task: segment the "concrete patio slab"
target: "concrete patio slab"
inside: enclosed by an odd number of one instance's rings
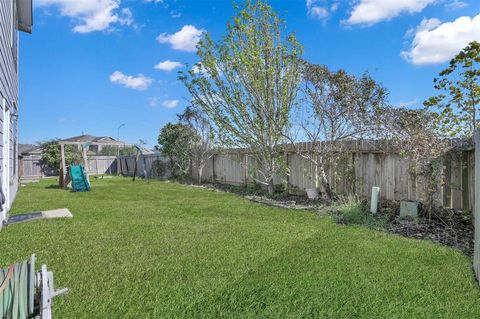
[[[50,219],[53,218],[72,218],[73,216],[69,209],[65,208],[63,208],[59,209],[46,211],[42,211],[42,218]]]
[[[60,208],[62,209],[48,210],[49,211],[32,212],[16,215],[9,217],[8,222],[9,225],[12,224],[41,219],[65,218],[72,218],[73,216],[69,209],[65,208]]]

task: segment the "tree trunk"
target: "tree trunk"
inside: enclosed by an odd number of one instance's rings
[[[321,180],[320,187],[320,191],[323,199],[328,203],[332,201],[333,197],[333,192],[330,186],[328,179],[326,175],[325,170],[323,163],[323,159],[319,161],[319,165],[318,165],[320,180]]]
[[[273,178],[270,178],[269,182],[268,180],[268,193],[271,195],[275,194],[274,193],[274,183]]]
[[[198,185],[201,185],[202,181],[203,170],[203,166],[200,166],[199,164],[198,173]]]

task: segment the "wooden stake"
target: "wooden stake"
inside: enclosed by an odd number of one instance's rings
[[[67,186],[66,183],[66,173],[67,175],[66,166],[65,154],[64,145],[60,143],[61,151],[62,177],[63,177],[61,183],[63,184],[61,185],[65,190]]]
[[[138,162],[140,154],[140,149],[138,149],[137,152],[135,160],[135,163],[133,177],[133,181],[135,181],[136,175],[137,174]]]
[[[82,146],[82,154],[85,170],[88,174],[88,166],[87,153],[87,149],[83,144]]]

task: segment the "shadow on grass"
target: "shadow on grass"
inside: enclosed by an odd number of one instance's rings
[[[58,185],[54,184],[48,186],[46,186],[45,189],[62,189],[63,191],[63,188]]]

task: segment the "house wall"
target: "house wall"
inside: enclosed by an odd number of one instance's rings
[[[0,219],[1,225],[6,217],[6,213],[13,202],[18,188],[18,142],[18,131],[17,118],[18,110],[17,104],[18,98],[18,32],[16,28],[16,12],[15,1],[0,1],[0,103],[0,166],[3,173],[6,158],[4,154],[9,158],[8,175],[9,203],[7,203],[0,213]],[[4,137],[6,133],[4,126],[9,132],[10,139],[5,146]],[[10,119],[9,123],[4,123],[5,117],[5,112],[10,112]],[[8,148],[8,153],[3,149]],[[6,182],[2,180],[2,183]]]

